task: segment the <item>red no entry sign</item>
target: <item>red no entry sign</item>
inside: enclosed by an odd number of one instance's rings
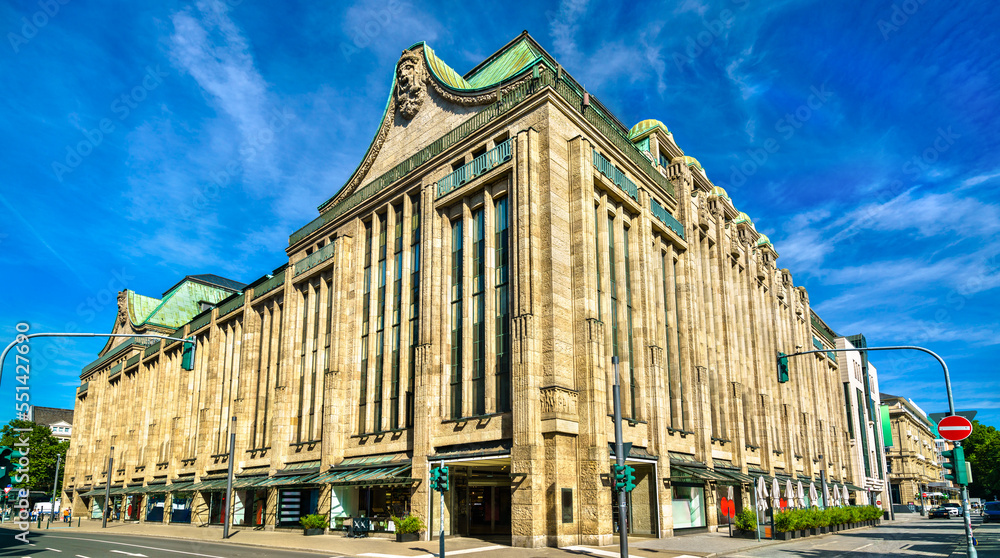
[[[959,415],[953,415],[942,418],[938,424],[938,431],[941,437],[950,441],[962,441],[971,435],[972,429],[972,423],[967,419]]]

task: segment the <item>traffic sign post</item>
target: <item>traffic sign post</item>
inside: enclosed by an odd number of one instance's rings
[[[959,415],[952,415],[945,417],[938,422],[938,430],[939,434],[943,439],[955,442],[959,442],[969,437],[972,432],[972,425],[970,421],[964,417]]]

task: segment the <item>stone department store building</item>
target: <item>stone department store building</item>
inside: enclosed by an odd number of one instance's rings
[[[292,528],[306,512],[329,513],[334,530],[349,517],[367,516],[383,527],[389,514],[416,513],[436,532],[441,520],[428,469],[447,463],[453,473],[444,521],[448,534],[510,536],[514,546],[610,544],[615,516],[609,478],[613,442],[611,358],[619,356],[625,436],[639,486],[630,495],[631,532],[662,537],[719,524],[717,500],[733,486],[738,508],[750,505],[749,484],[756,477],[816,481],[824,463],[828,480],[856,491],[841,376],[834,353],[793,358],[789,383],[777,382],[775,353],[835,344],[834,334],[810,308],[809,296],[777,262],[775,247],[656,119],[625,127],[525,33],[464,75],[457,74],[422,43],[403,51],[379,130],[354,174],[313,221],[290,236],[287,263],[246,286],[217,276],[189,276],[158,299],[122,292],[114,332],[161,332],[196,339],[193,370],[182,368],[182,342],[110,341],[96,361],[83,370],[64,488],[77,516],[100,517],[109,481],[116,519],[221,524],[231,428],[235,428],[234,524]]]

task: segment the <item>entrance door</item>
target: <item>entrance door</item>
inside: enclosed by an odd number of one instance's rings
[[[469,486],[469,535],[499,535],[510,534],[511,530],[510,518],[511,500],[511,492],[509,487],[499,486]]]

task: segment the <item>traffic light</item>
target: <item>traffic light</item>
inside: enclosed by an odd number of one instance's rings
[[[964,449],[961,446],[941,452],[944,459],[943,466],[946,470],[944,478],[952,481],[958,485],[967,485],[968,483],[966,464],[964,453]]]
[[[779,351],[777,354],[777,365],[778,379],[779,383],[784,383],[789,381],[788,357],[785,353]]]
[[[193,370],[194,364],[195,348],[195,344],[192,337],[192,340],[186,341],[183,342],[182,357],[181,367],[185,370]]]
[[[12,484],[11,474],[12,474],[14,468],[11,459],[13,455],[13,451],[11,447],[4,446],[0,446],[0,490],[1,490]]]
[[[449,471],[447,466],[440,466],[431,470],[430,481],[430,488],[435,491],[444,492],[449,491]]]
[[[619,492],[625,489],[626,485],[626,465],[613,464],[613,473],[614,481],[613,488],[615,492]]]
[[[634,468],[630,466],[624,466],[625,478],[625,484],[624,488],[626,492],[630,492],[636,487],[635,483]]]

